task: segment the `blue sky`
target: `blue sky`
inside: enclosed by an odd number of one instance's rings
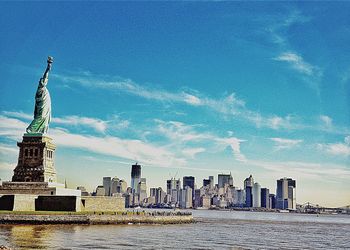
[[[195,175],[197,185],[201,186],[203,178],[223,172],[232,172],[236,186],[242,187],[244,178],[252,174],[261,185],[275,191],[277,179],[285,176],[297,179],[297,202],[302,203],[308,201],[334,206],[350,204],[350,15],[350,5],[345,2],[298,3],[226,2],[193,3],[189,2],[156,3],[74,2],[59,3],[55,2],[0,2],[0,77],[0,176],[3,180],[10,179],[17,160],[18,150],[16,146],[32,118],[37,83],[44,70],[47,56],[52,54],[54,61],[48,85],[52,100],[53,119],[50,125],[49,135],[57,142],[56,167],[60,181],[66,179],[70,187],[84,184],[90,191],[102,182],[102,176],[118,176],[130,183],[130,165],[137,160],[143,165],[142,175],[147,178],[148,187],[165,186],[165,180],[171,176]]]

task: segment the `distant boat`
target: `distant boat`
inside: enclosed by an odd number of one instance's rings
[[[283,213],[289,213],[289,210],[278,210],[278,212]]]

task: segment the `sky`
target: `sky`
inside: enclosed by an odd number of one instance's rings
[[[297,203],[310,202],[326,206],[343,206],[350,203],[350,3],[344,2],[145,2],[0,2],[0,179],[10,180],[17,162],[18,152],[16,142],[20,141],[33,117],[35,91],[39,80],[45,70],[47,55],[55,57],[48,84],[52,102],[52,119],[48,134],[57,145],[55,164],[59,181],[67,180],[68,187],[84,186],[90,191],[101,184],[104,176],[124,178],[130,186],[131,163],[139,162],[142,166],[142,176],[147,178],[147,187],[165,187],[166,180],[172,177],[195,176],[197,187],[201,186],[204,178],[221,173],[232,173],[235,187],[243,187],[243,180],[251,174],[257,183],[275,193],[277,178],[289,177],[297,180]]]

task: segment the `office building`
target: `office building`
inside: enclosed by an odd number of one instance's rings
[[[248,207],[252,207],[253,203],[253,199],[252,188],[251,186],[246,186],[245,191],[246,195],[245,206]]]
[[[203,179],[203,187],[207,187],[206,186],[210,188],[210,179]]]
[[[283,178],[279,179],[281,180],[277,180],[276,201],[276,208],[279,209],[284,209],[295,210],[296,208],[296,181],[290,178]]]
[[[143,202],[147,197],[147,193],[146,178],[141,178],[141,179],[138,186],[139,194],[139,201],[141,205]]]
[[[268,208],[270,208],[269,203],[270,198],[269,195],[269,189],[265,188],[261,188],[261,207]]]
[[[105,196],[105,188],[102,186],[98,186],[96,189],[96,194],[94,195],[99,196]]]
[[[270,209],[274,209],[276,208],[275,201],[276,203],[276,198],[275,194],[269,194],[269,207]]]
[[[116,193],[118,193],[117,188],[118,190],[119,182],[120,181],[118,177],[115,177],[111,179],[111,184],[110,195],[112,195]]]
[[[192,208],[193,200],[192,193],[192,188],[188,186],[184,187],[186,188],[180,190],[180,207],[183,208]]]
[[[127,184],[128,183],[124,180],[119,180],[119,185],[117,187],[117,193],[119,193],[123,194],[127,192],[127,187],[128,189]]]
[[[133,193],[139,194],[138,185],[141,179],[141,165],[138,165],[137,163],[133,165],[132,164],[131,177],[131,183],[132,193]]]
[[[185,187],[187,186],[191,188],[192,192],[192,199],[194,198],[195,182],[195,177],[191,176],[184,176],[183,179],[183,189],[187,188]]]
[[[170,180],[167,180],[167,194],[171,194],[172,190],[180,190],[181,188],[181,183],[180,179],[176,180],[175,178],[171,178]]]
[[[254,183],[254,180],[251,174],[249,177],[244,180],[244,188],[245,190],[247,186],[252,187],[253,187]]]
[[[105,190],[105,196],[110,196],[111,194],[111,177],[103,177],[103,186]]]
[[[245,179],[244,182],[244,187],[246,198],[245,206],[248,207],[252,207],[253,205],[253,195],[252,191],[253,191],[254,180],[251,174],[250,176]]]
[[[195,192],[195,196],[193,200],[194,200],[193,203],[193,207],[196,208],[201,206],[201,191],[200,189],[196,189]]]
[[[224,188],[226,184],[228,186],[233,186],[233,178],[231,174],[231,173],[229,174],[218,174],[218,188]]]
[[[261,207],[261,188],[260,184],[256,182],[255,184],[254,182],[253,188],[253,192],[252,190],[253,196],[253,207]]]
[[[214,187],[214,176],[209,176],[210,184],[210,188],[213,189]]]

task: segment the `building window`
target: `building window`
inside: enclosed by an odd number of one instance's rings
[[[33,149],[30,149],[30,157],[34,156],[33,155]]]
[[[28,149],[26,147],[25,151],[25,155],[27,158],[28,154]]]
[[[34,154],[36,158],[38,155],[38,149],[35,149]]]

